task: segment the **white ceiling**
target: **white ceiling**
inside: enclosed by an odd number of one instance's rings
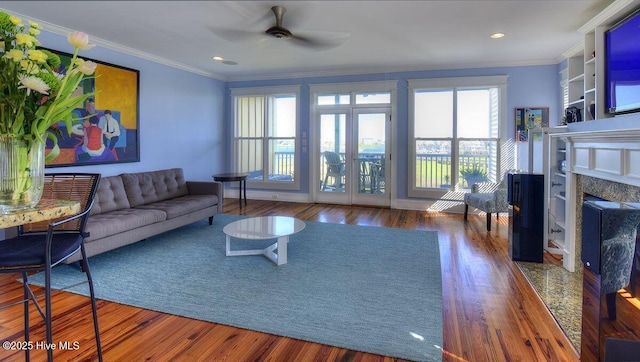
[[[555,64],[561,60],[561,54],[584,39],[577,30],[614,0],[518,0],[372,1],[275,1],[2,1],[0,8],[28,19],[36,20],[47,29],[59,32],[70,30],[83,30],[100,46],[107,46],[126,51],[131,48],[137,55],[166,60],[181,67],[224,80],[277,78],[297,76],[501,66]],[[295,41],[270,38],[262,32],[276,23],[270,8],[274,5],[286,6],[283,25],[294,34],[337,37],[343,41],[340,45],[324,49],[314,49],[298,45]],[[238,64],[230,65],[211,60],[216,54]],[[489,34],[501,31],[507,35],[501,39],[490,39]]]

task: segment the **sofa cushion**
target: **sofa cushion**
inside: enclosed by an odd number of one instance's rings
[[[169,169],[148,172],[134,173],[126,173],[121,175],[129,202],[131,207],[143,205],[187,195],[188,191],[182,168]]]
[[[167,200],[166,200],[140,206],[135,209],[154,209],[161,210],[166,213],[167,219],[171,219],[177,217],[193,212],[217,205],[219,201],[217,195],[189,195]]]
[[[94,204],[91,211],[91,215],[95,215],[117,210],[126,209],[130,207],[121,176],[111,176],[107,177],[101,178],[97,188],[94,200]]]
[[[146,210],[138,209],[123,209],[112,211],[108,213],[93,215],[89,217],[86,227],[86,231],[90,233],[89,237],[84,240],[88,242],[134,229],[140,227],[160,222],[166,220],[166,213],[160,210],[154,210],[150,209]]]

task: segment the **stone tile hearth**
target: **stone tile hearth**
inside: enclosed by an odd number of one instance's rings
[[[569,272],[560,265],[556,265],[549,263],[541,263],[523,262],[519,261],[517,264],[532,286],[555,318],[557,322],[577,350],[580,351],[582,314],[582,269],[581,265],[576,267],[576,272]]]
[[[576,215],[575,235],[576,239],[576,271],[572,273],[568,271],[561,266],[550,263],[542,263],[516,262],[565,333],[579,352],[581,349],[582,309],[582,264],[580,254],[581,247],[582,205],[585,194],[596,196],[606,200],[624,202],[640,202],[640,188],[635,186],[623,184],[602,179],[580,175],[576,175],[576,207],[574,211]]]

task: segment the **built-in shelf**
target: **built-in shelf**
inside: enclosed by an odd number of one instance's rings
[[[571,203],[568,196],[568,190],[573,181],[568,172],[570,165],[570,151],[566,148],[570,146],[562,134],[566,133],[567,127],[558,127],[556,128],[544,128],[543,133],[543,152],[545,179],[545,198],[546,216],[544,221],[546,233],[545,251],[554,254],[561,255],[564,267],[570,271],[574,271],[575,266],[573,253],[575,248],[571,236],[574,232],[566,227],[570,221],[572,216],[571,211],[567,209]]]
[[[549,241],[555,246],[560,249],[564,250],[564,240],[562,239],[550,239]]]
[[[571,79],[569,79],[569,82],[580,82],[584,80],[584,73],[583,73]]]

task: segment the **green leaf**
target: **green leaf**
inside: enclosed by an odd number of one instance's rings
[[[57,157],[60,153],[60,149],[58,144],[58,140],[56,136],[48,132],[47,137],[47,138],[52,140],[53,142],[53,146],[51,150],[45,157],[45,163],[51,161]]]

